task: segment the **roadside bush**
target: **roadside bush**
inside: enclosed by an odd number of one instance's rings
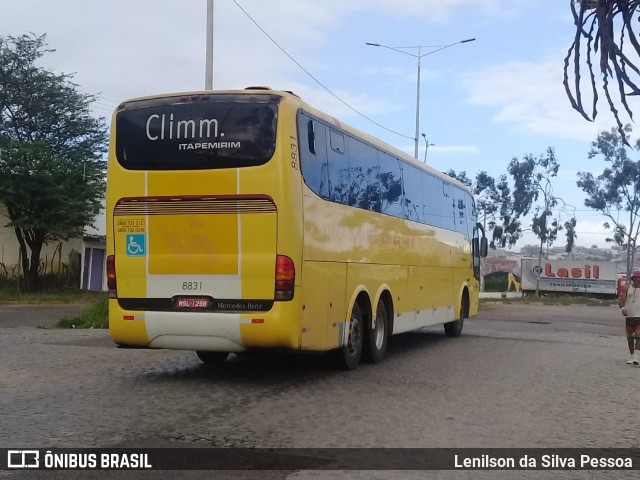
[[[79,316],[70,318],[64,318],[59,321],[58,327],[65,328],[97,328],[104,329],[108,328],[108,300],[106,297],[101,299],[86,310]]]
[[[484,291],[489,292],[506,292],[508,285],[507,276],[489,278],[485,275],[484,287]]]

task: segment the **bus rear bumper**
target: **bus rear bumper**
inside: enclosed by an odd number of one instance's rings
[[[245,347],[228,338],[223,337],[205,336],[181,335],[169,334],[171,335],[161,335],[153,339],[149,344],[149,348],[170,349],[201,351],[240,352],[246,350]]]
[[[131,347],[204,351],[238,352],[254,348],[274,348],[299,349],[299,334],[294,313],[299,307],[295,302],[276,303],[271,311],[252,314],[246,313],[197,312],[141,311],[134,312],[122,309],[115,300],[110,300],[110,334],[115,343]]]

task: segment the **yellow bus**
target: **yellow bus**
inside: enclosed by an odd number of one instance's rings
[[[477,314],[480,258],[486,254],[487,241],[478,223],[472,195],[462,184],[382,142],[347,125],[305,103],[294,93],[253,86],[244,90],[213,91],[173,94],[136,99],[122,103],[113,115],[107,181],[107,240],[110,334],[118,346],[193,350],[204,363],[224,362],[229,353],[263,349],[333,352],[345,369],[356,369],[361,359],[381,362],[391,335],[442,323],[448,336],[460,336],[464,319]]]

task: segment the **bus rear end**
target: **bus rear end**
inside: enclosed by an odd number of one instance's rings
[[[235,352],[254,347],[298,348],[298,322],[295,295],[295,266],[300,257],[295,228],[301,215],[298,207],[279,209],[279,204],[296,205],[291,200],[300,190],[300,177],[289,172],[280,145],[288,146],[290,125],[287,115],[282,115],[282,104],[293,100],[274,93],[226,92],[179,95],[135,100],[121,104],[113,118],[107,183],[109,311],[110,332],[114,341],[121,346],[196,350],[203,359],[212,358],[214,352]]]

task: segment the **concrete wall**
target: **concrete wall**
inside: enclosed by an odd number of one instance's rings
[[[6,226],[9,221],[8,215],[4,206],[0,204],[0,278],[16,278],[21,274],[21,270],[19,244],[13,229]],[[81,255],[84,255],[85,246],[82,238],[76,238],[66,241],[56,241],[43,246],[41,257],[41,266],[43,273],[47,274],[56,273],[68,268],[70,261],[69,255],[74,251]],[[83,264],[81,259],[79,267]]]

